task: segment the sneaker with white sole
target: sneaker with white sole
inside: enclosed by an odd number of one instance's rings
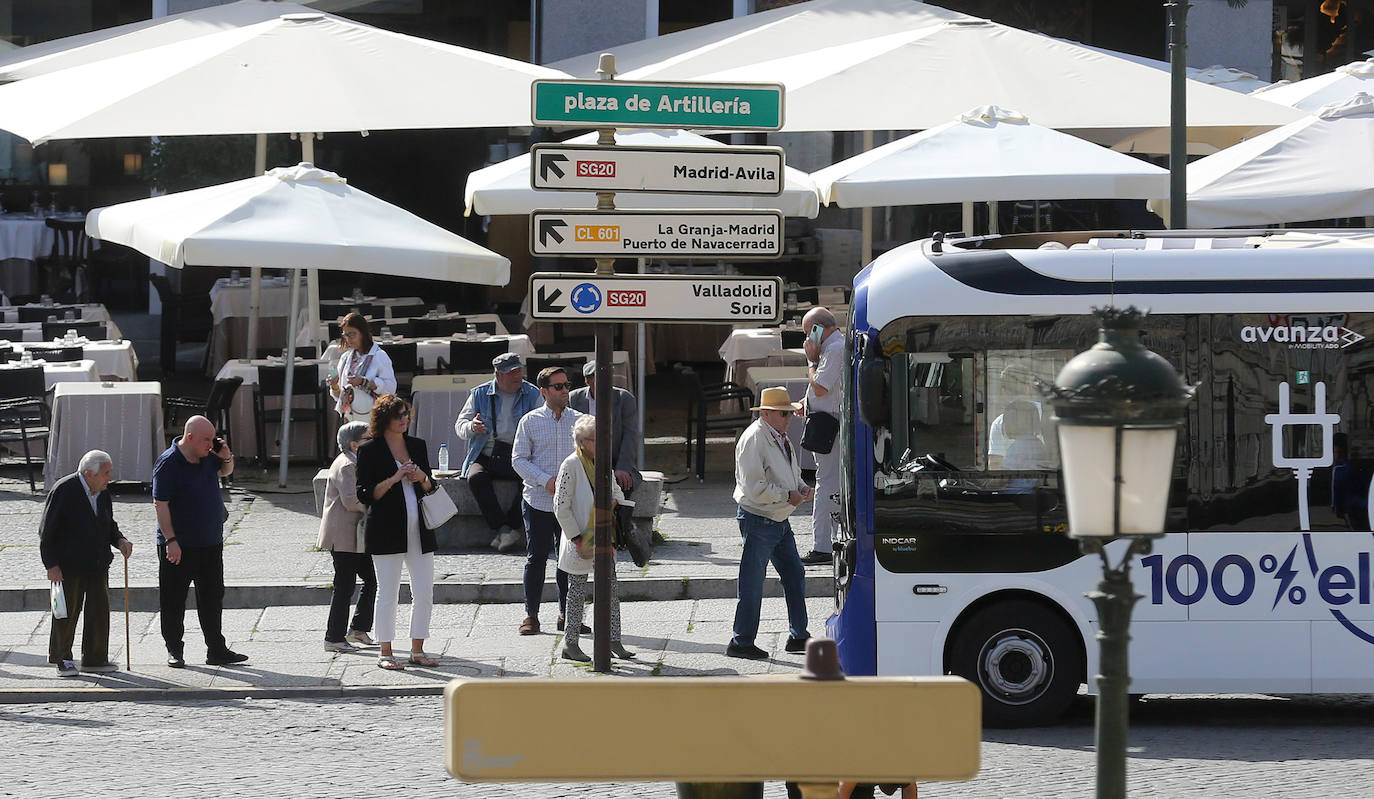
[[[375,646],[376,642],[367,632],[355,630],[351,630],[345,637],[345,641],[360,646]]]
[[[356,651],[356,647],[346,641],[340,642],[331,642],[327,641],[322,645],[325,651],[340,653],[348,653]]]
[[[524,545],[523,534],[521,531],[510,530],[500,536],[500,542],[497,548],[500,552],[506,553],[522,549]]]
[[[79,675],[79,671],[75,662],[71,660],[64,660],[57,664],[57,674],[61,677],[74,677]]]

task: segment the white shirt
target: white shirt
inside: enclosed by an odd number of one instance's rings
[[[79,479],[85,491],[88,500],[91,506],[93,513],[98,516],[98,511],[97,507],[98,499],[98,493],[92,493],[84,477],[84,473],[78,473]]]
[[[815,383],[826,389],[826,395],[820,398],[814,394],[813,386],[808,384],[806,395],[806,408],[808,413],[819,412],[827,412],[839,418],[844,360],[844,334],[842,330],[837,329],[821,342],[818,364],[814,379]]]

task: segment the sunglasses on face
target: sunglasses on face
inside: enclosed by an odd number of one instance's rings
[[[570,383],[566,382],[550,383],[548,386],[549,389],[557,391],[561,391],[569,389]]]
[[[789,417],[793,415],[794,411],[790,410],[778,410],[774,411],[785,418]]]

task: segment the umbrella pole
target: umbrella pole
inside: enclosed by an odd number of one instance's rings
[[[250,267],[250,304],[248,325],[246,358],[252,359],[256,357],[259,340],[258,330],[261,306],[261,267]],[[266,172],[266,134],[257,134],[256,140],[253,178]]]
[[[319,313],[319,272],[310,269],[307,273],[307,331],[310,345],[316,348],[318,355],[320,339],[318,333],[320,324]],[[314,141],[318,134],[312,133],[300,133],[299,137],[301,142],[302,156],[302,161],[315,164]]]
[[[294,351],[294,344],[299,315],[300,287],[300,268],[291,269],[287,344],[285,355],[286,366],[281,424],[280,429],[281,441],[279,449],[279,487],[285,487],[287,483],[290,437],[290,426],[295,364]]]
[[[873,246],[872,211],[871,207],[864,207],[861,212],[861,264],[865,266],[873,260]],[[873,131],[866,130],[862,132],[862,150],[866,152],[873,149],[874,145]]]
[[[974,224],[974,205],[972,201],[962,201],[962,230],[965,236],[971,236],[975,235]]]

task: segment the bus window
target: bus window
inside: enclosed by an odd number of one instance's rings
[[[987,392],[989,412],[985,415],[986,429],[986,469],[994,470],[1058,469],[1057,441],[1050,406],[1043,398],[1036,384],[1052,384],[1059,370],[1074,354],[1063,350],[998,350],[987,353]]]

